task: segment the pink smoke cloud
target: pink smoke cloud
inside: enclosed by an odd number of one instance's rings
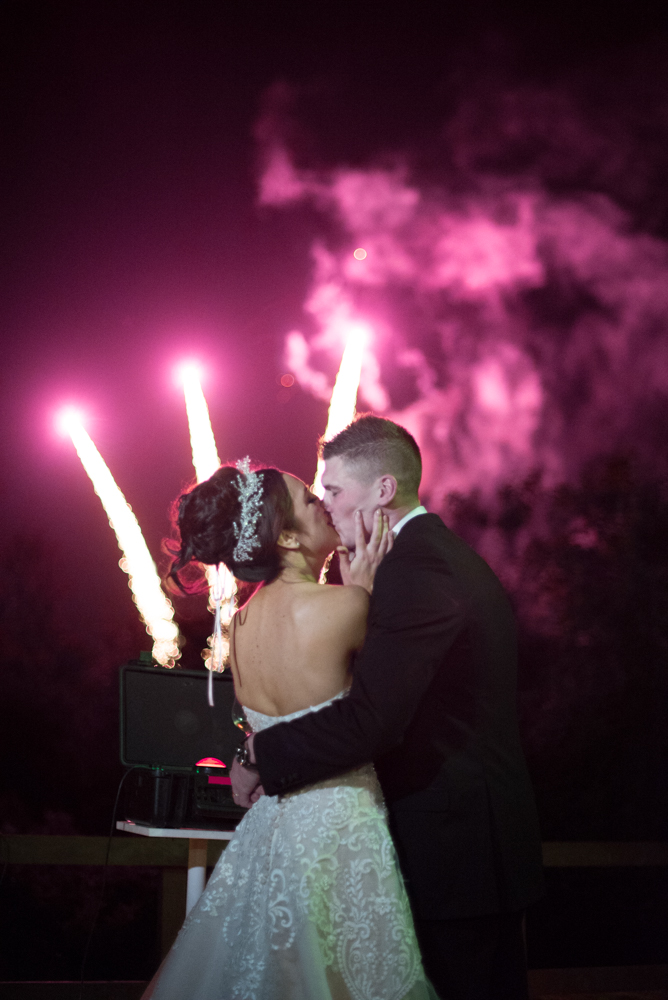
[[[421,184],[406,166],[311,170],[297,167],[281,135],[280,119],[270,111],[260,132],[265,161],[259,185],[262,204],[282,207],[306,200],[336,225],[337,239],[313,245],[313,283],[304,308],[316,325],[312,336],[293,330],[286,339],[286,363],[306,391],[327,400],[349,323],[364,322],[373,331],[362,376],[359,403],[404,424],[417,438],[425,457],[424,494],[437,510],[450,492],[478,489],[487,496],[506,482],[517,482],[539,468],[546,486],[573,478],[593,455],[618,449],[644,449],[641,414],[666,397],[668,386],[665,328],[668,308],[668,250],[663,240],[634,230],[629,216],[608,195],[577,192],[556,196],[535,176],[502,177],[469,168],[469,183],[453,194],[448,185]],[[362,261],[352,255],[357,246],[367,250]],[[511,101],[510,126],[519,113]],[[454,158],[465,159],[465,151],[454,149]]]

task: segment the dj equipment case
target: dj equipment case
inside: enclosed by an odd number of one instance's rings
[[[243,734],[232,720],[236,705],[231,675],[214,673],[214,707],[209,707],[207,697],[208,673],[130,664],[122,667],[120,673],[120,757],[124,766],[136,768],[126,779],[123,809],[126,820],[152,826],[214,828],[220,825],[227,827],[245,812],[232,801],[228,770]]]

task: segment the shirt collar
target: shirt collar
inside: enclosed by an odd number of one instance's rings
[[[408,521],[419,515],[428,513],[426,508],[421,505],[414,508],[405,515],[392,529],[395,538]]]

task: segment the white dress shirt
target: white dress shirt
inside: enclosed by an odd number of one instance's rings
[[[421,505],[414,508],[405,515],[392,529],[395,538],[406,523],[413,518],[422,514],[428,513],[427,509]]]

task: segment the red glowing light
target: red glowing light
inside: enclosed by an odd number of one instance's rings
[[[226,766],[220,759],[211,757],[207,757],[202,759],[197,762],[196,766],[219,767],[225,768]]]
[[[294,375],[287,373],[282,376],[280,380],[281,385],[287,388],[291,387],[295,381]]]
[[[353,256],[358,260],[364,260],[367,256],[367,251],[362,248],[358,248],[354,250]]]

